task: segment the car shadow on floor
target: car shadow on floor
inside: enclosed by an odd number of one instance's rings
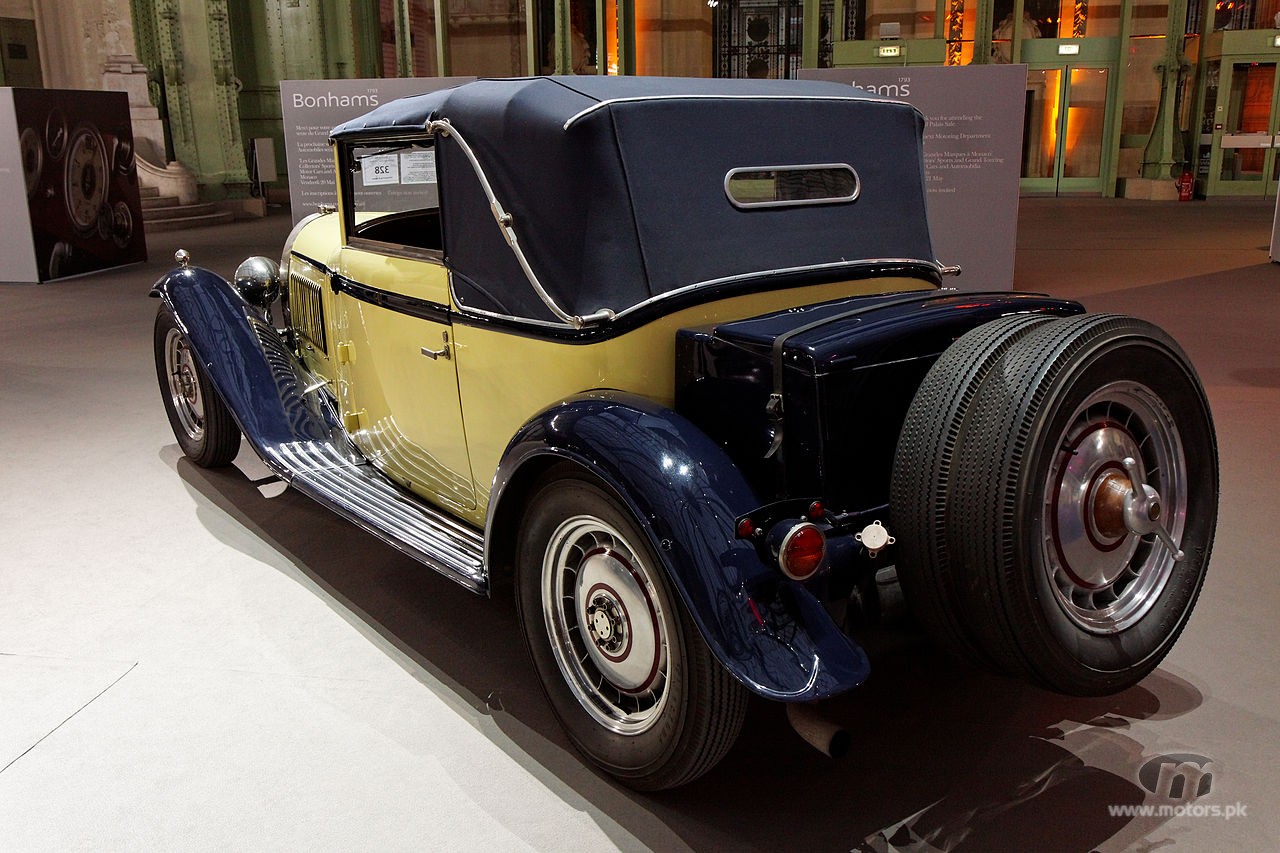
[[[727,758],[706,776],[678,790],[651,795],[631,793],[583,765],[558,728],[525,655],[511,601],[476,597],[298,494],[258,475],[254,464],[207,471],[178,458],[175,469],[187,485],[212,505],[199,511],[226,513],[286,559],[355,621],[402,653],[418,679],[448,693],[453,707],[491,718],[500,736],[480,725],[509,754],[563,796],[600,815],[649,848],[857,850],[1116,850],[1160,844],[1168,818],[1116,815],[1115,809],[1157,801],[1139,783],[1138,768],[1157,758],[1150,745],[1160,740],[1159,721],[1191,712],[1203,702],[1197,687],[1162,670],[1120,695],[1098,698],[1067,698],[960,666],[935,652],[912,632],[881,630],[862,637],[873,660],[872,676],[862,688],[817,706],[813,711],[849,730],[853,744],[849,757],[834,761],[807,746],[789,726],[782,705],[753,700],[742,735]],[[635,842],[618,836],[619,847]]]

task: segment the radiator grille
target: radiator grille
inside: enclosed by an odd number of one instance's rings
[[[289,301],[291,324],[297,333],[327,354],[324,320],[321,297],[321,286],[295,271],[289,278]]]

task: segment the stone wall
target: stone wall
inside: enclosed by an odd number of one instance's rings
[[[86,89],[103,89],[103,73],[110,57],[136,54],[129,0],[27,0],[34,14],[41,40],[41,52],[45,83],[49,88]],[[7,5],[14,0],[0,0]]]

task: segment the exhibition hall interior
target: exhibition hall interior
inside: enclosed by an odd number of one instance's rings
[[[275,849],[1017,851],[1273,850],[1280,848],[1276,569],[1280,406],[1280,1],[1168,0],[0,0],[0,451],[6,507],[0,522],[0,849],[19,851]]]

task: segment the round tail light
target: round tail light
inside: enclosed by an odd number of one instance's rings
[[[784,574],[795,580],[807,580],[820,568],[824,560],[826,544],[825,536],[817,526],[808,522],[797,523],[787,531],[781,542],[778,552],[779,565]]]

